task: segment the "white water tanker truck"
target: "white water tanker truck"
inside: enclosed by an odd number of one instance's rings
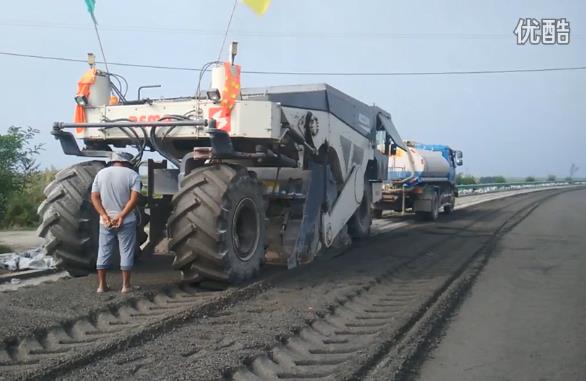
[[[407,211],[413,212],[419,217],[426,220],[435,221],[438,217],[441,208],[447,215],[453,211],[457,195],[456,180],[456,167],[463,165],[463,156],[461,151],[456,151],[445,145],[429,145],[406,142],[407,148],[393,146],[389,157],[388,180],[384,182],[381,199],[373,204],[373,214],[375,218],[380,218],[384,210],[391,210],[403,213]]]
[[[46,200],[39,208],[42,221],[38,231],[46,240],[46,251],[58,260],[59,266],[78,276],[94,271],[97,252],[98,216],[90,204],[90,187],[97,172],[106,166],[107,159],[115,149],[137,148],[133,163],[135,169],[146,165],[147,181],[141,207],[140,243],[147,254],[166,236],[169,240],[168,248],[174,256],[173,268],[181,272],[183,280],[191,282],[210,280],[227,284],[248,280],[256,274],[267,257],[291,267],[312,261],[315,256],[333,245],[337,237],[343,235],[358,239],[368,236],[371,224],[371,204],[380,200],[382,183],[388,177],[388,156],[391,146],[407,149],[392,123],[390,114],[375,106],[369,106],[325,84],[284,86],[249,89],[240,89],[240,68],[232,63],[214,64],[211,88],[190,97],[126,100],[114,74],[97,70],[90,61],[90,71],[80,80],[77,98],[76,123],[55,122],[52,133],[60,143],[65,154],[89,159],[63,170],[45,190]],[[164,160],[141,160],[145,151],[157,152]],[[147,222],[149,235],[144,234]]]

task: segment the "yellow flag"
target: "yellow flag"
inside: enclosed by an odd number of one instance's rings
[[[263,15],[267,10],[271,1],[272,0],[241,0],[256,13],[259,15]]]

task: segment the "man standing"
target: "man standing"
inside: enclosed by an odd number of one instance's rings
[[[110,268],[112,255],[115,250],[115,245],[118,244],[120,256],[120,265],[123,283],[121,292],[126,293],[131,290],[130,281],[130,272],[133,266],[136,247],[137,215],[134,211],[137,204],[141,187],[140,178],[137,172],[130,168],[131,155],[127,153],[113,153],[110,162],[110,166],[99,171],[94,180],[91,193],[92,204],[100,216],[99,247],[97,261],[98,285],[97,292],[101,293],[108,290],[106,279],[106,271]]]

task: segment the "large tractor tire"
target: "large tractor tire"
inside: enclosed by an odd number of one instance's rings
[[[74,165],[57,173],[55,180],[48,185],[44,191],[46,199],[38,208],[38,214],[43,218],[37,234],[45,239],[45,247],[47,254],[52,256],[56,259],[58,267],[67,271],[74,277],[84,276],[95,271],[98,247],[99,227],[99,217],[91,202],[91,187],[96,174],[107,165],[101,161],[90,161]],[[137,256],[140,252],[140,246],[147,240],[148,236],[144,230],[145,219],[144,208],[144,198],[141,194],[139,202],[140,218],[137,227]],[[113,257],[113,264],[115,267],[117,259]]]
[[[169,247],[175,255],[173,267],[182,272],[182,280],[189,282],[200,282],[206,280],[225,284],[242,282],[252,278],[257,274],[264,259],[266,242],[265,210],[260,183],[244,169],[237,169],[224,164],[195,169],[182,179],[178,193],[172,199],[173,211],[168,221]]]
[[[105,167],[105,163],[100,161],[91,161],[76,164],[57,173],[55,180],[48,185],[44,191],[46,199],[38,208],[38,214],[42,217],[42,222],[38,229],[38,234],[45,239],[45,245],[47,253],[56,259],[58,267],[66,270],[73,276],[83,276],[94,270],[97,254],[99,228],[98,221],[98,215],[91,204],[90,197],[92,182],[98,171]]]
[[[367,182],[364,187],[364,192],[361,204],[347,223],[349,235],[354,239],[363,239],[369,237],[372,223],[371,192],[372,194],[370,183]]]

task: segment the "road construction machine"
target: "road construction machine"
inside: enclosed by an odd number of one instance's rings
[[[391,210],[402,213],[413,212],[423,220],[434,221],[438,218],[440,209],[447,214],[453,211],[458,193],[456,185],[456,167],[463,165],[463,154],[445,145],[429,145],[406,141],[407,149],[391,146],[388,171],[388,179],[383,182],[381,199],[373,203],[373,217],[380,218],[384,210]]]
[[[181,272],[182,279],[191,282],[209,280],[226,284],[245,281],[255,276],[265,261],[279,263],[292,268],[312,261],[317,255],[347,238],[362,239],[370,234],[372,203],[380,200],[382,182],[387,179],[388,155],[392,145],[407,149],[394,126],[389,113],[376,106],[369,106],[326,84],[282,86],[259,88],[240,88],[240,67],[232,62],[211,64],[211,88],[189,97],[157,99],[142,98],[127,100],[120,88],[118,76],[99,70],[90,62],[90,71],[80,80],[74,123],[55,122],[52,132],[66,154],[89,159],[61,171],[45,190],[46,199],[39,208],[42,221],[38,231],[46,240],[47,253],[57,258],[60,266],[74,275],[84,275],[94,269],[97,252],[98,216],[90,204],[90,187],[97,172],[107,165],[107,159],[115,150],[135,148],[136,152],[131,165],[147,173],[140,207],[139,243],[145,258],[162,239],[168,238],[168,250],[174,256],[173,267]],[[143,160],[143,153],[156,152],[161,158]]]

